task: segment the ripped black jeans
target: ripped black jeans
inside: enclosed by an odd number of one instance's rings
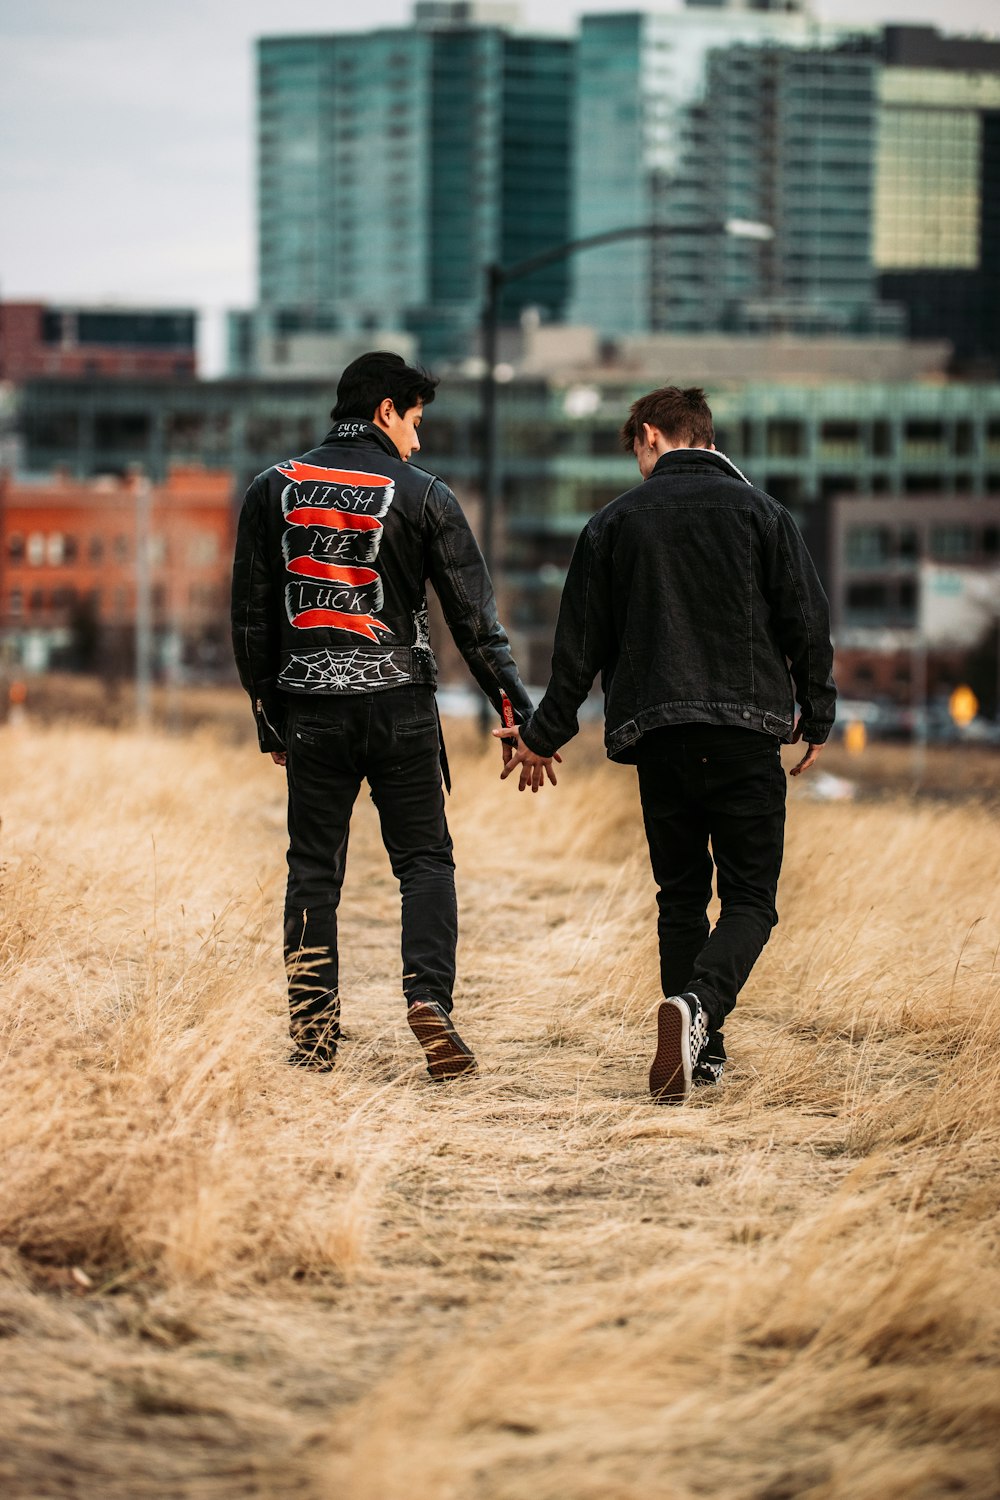
[[[694,723],[655,729],[641,739],[637,754],[640,794],[657,895],[661,980],[664,996],[694,991],[706,1008],[713,1033],[718,1034],[778,920],[775,901],[783,853],[786,783],[777,738],[750,729]],[[721,912],[713,931],[707,916],[715,868]]]
[[[452,846],[445,815],[438,722],[433,687],[412,684],[368,694],[299,696],[287,695],[288,875],[284,923],[284,947],[292,1020],[297,1025],[338,1027],[339,981],[337,913],[346,866],[350,818],[362,781],[367,779],[381,825],[382,838],[401,891],[403,991],[408,1003],[430,998],[451,1011],[457,937],[457,911]]]

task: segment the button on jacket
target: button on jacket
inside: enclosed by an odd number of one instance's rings
[[[337,421],[321,445],[300,457],[276,464],[255,478],[247,491],[239,522],[233,577],[232,622],[234,652],[241,680],[253,703],[262,751],[284,749],[285,696],[371,693],[409,683],[434,684],[437,672],[428,633],[426,581],[432,582],[453,636],[479,685],[499,712],[502,692],[508,693],[518,723],[530,715],[532,704],[519,678],[506,635],[498,619],[493,589],[482,555],[455,496],[442,481],[402,459],[391,440],[370,422]]]
[[[782,505],[752,485],[723,454],[703,449],[676,449],[661,456],[649,478],[596,513],[580,536],[568,571],[556,632],[550,685],[537,710],[521,729],[524,743],[547,757],[578,732],[577,712],[600,671],[605,698],[605,743],[611,759],[634,763],[637,743],[645,733],[660,726],[696,722],[747,727],[789,742],[793,731],[795,699],[800,704],[802,736],[808,743],[824,743],[833,724],[835,699],[828,603],[796,523]]]

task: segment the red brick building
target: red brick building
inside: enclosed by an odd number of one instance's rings
[[[143,516],[148,517],[148,571],[154,640],[159,662],[174,661],[226,636],[234,527],[232,475],[192,466],[172,468],[166,482],[155,486],[136,474],[79,481],[59,474],[40,480],[16,480],[0,473],[0,628],[12,654],[28,666],[43,668],[55,664],[96,668],[108,654],[121,656],[134,634]]]
[[[178,378],[196,374],[196,313],[187,309],[153,309],[56,306],[32,302],[0,302],[0,379],[18,382],[39,377]]]

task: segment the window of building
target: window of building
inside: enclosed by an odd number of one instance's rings
[[[821,447],[824,456],[848,457],[858,454],[860,450],[860,427],[857,422],[837,421],[822,422],[820,435]]]
[[[15,533],[10,536],[8,540],[8,557],[11,562],[19,562],[23,560],[25,549],[25,542],[23,536]]]
[[[69,564],[76,562],[79,551],[79,546],[78,539],[74,536],[66,536],[63,540],[63,562]]]
[[[30,609],[32,613],[39,613],[43,611],[45,606],[45,599],[44,592],[40,589],[33,589],[30,596]]]
[[[885,617],[888,612],[888,586],[882,582],[869,582],[867,583],[854,583],[848,586],[846,593],[846,602],[849,615],[856,617],[861,616],[871,620]]]
[[[983,552],[986,557],[995,558],[1000,552],[1000,527],[994,526],[988,526],[983,530],[982,541]]]
[[[848,529],[846,537],[846,552],[847,562],[850,567],[864,567],[881,566],[889,560],[892,554],[892,539],[890,530],[886,527],[868,526],[853,526]]]
[[[918,559],[920,555],[920,541],[919,534],[913,526],[904,526],[899,532],[897,542],[897,554],[900,559],[911,561]]]
[[[974,430],[972,422],[968,420],[960,420],[955,424],[954,441],[954,451],[956,455],[963,456],[971,454],[974,450]]]
[[[20,616],[23,611],[23,592],[19,587],[15,587],[10,590],[8,602],[8,610],[11,616]]]
[[[975,555],[975,535],[971,526],[956,524],[931,527],[930,546],[931,554],[934,558],[944,560],[968,560]]]
[[[114,538],[114,556],[116,561],[123,563],[128,561],[129,557],[129,540],[127,536],[119,535]]]
[[[936,456],[940,454],[944,446],[945,439],[944,424],[939,421],[914,420],[906,422],[904,432],[907,454],[912,457],[921,455]]]
[[[27,546],[27,562],[33,566],[41,566],[45,559],[45,536],[39,532],[34,532],[28,535]]]
[[[872,452],[875,457],[887,457],[892,455],[892,430],[889,422],[883,419],[875,421],[872,425]]]
[[[800,457],[805,451],[805,430],[802,422],[782,419],[772,419],[767,422],[766,439],[768,457]]]
[[[209,566],[217,560],[218,554],[218,539],[213,533],[200,533],[191,538],[188,551],[189,563],[195,566]]]
[[[99,563],[103,560],[104,554],[104,539],[100,536],[95,535],[90,538],[88,546],[88,558],[91,563]]]
[[[916,580],[912,579],[903,579],[898,586],[898,617],[899,623],[911,623],[916,619],[917,596]]]
[[[61,533],[51,533],[48,538],[46,550],[47,560],[50,566],[56,566],[61,565],[64,559],[64,539]]]

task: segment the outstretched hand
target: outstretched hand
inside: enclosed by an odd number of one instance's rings
[[[823,747],[822,744],[807,743],[806,752],[798,763],[790,769],[790,776],[798,776],[809,770],[816,762]],[[801,719],[793,732],[791,743],[796,743],[802,740]]]
[[[553,762],[562,763],[562,757],[557,753],[550,757],[539,756],[520,740],[519,732],[516,726],[498,728],[492,731],[493,736],[501,740],[505,768],[501,771],[501,780],[506,780],[516,769],[520,771],[518,790],[523,792],[529,785],[533,793],[541,789],[547,776],[553,785],[557,785],[557,778],[553,769]]]

